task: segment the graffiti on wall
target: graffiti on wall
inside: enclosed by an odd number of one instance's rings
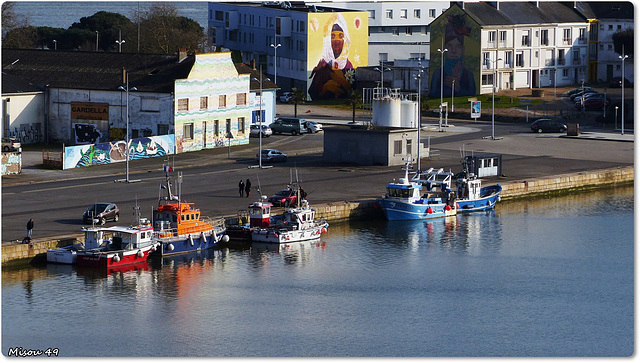
[[[67,169],[97,165],[101,165],[126,161],[127,145],[125,141],[118,141],[116,142],[107,142],[88,145],[81,145],[65,147],[64,160],[63,169]],[[131,160],[163,156],[173,154],[175,146],[174,139],[174,135],[157,136],[147,137],[133,139],[129,141],[129,159]]]
[[[100,140],[102,134],[96,125],[83,123],[74,123],[73,126],[76,144],[91,144],[95,143]]]

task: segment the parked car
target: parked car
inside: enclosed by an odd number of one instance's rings
[[[88,207],[88,208],[83,214],[83,223],[98,223],[103,226],[107,221],[111,220],[115,222],[119,221],[119,207],[113,203],[108,203],[103,202],[99,203],[95,203]]]
[[[564,95],[569,96],[575,94],[584,90],[591,90],[592,88],[588,86],[583,86],[585,87],[579,87],[577,88],[566,92]]]
[[[609,87],[616,88],[621,88],[622,84],[622,77],[613,77],[609,83]],[[631,82],[627,79],[625,77],[625,87],[630,87],[632,86]]]
[[[609,105],[609,101],[604,99],[589,99],[591,100],[586,100],[584,103],[585,110],[596,110],[601,111]]]
[[[273,123],[269,125],[272,130],[275,134],[287,133],[291,133],[292,135],[296,135],[307,132],[309,131],[304,126],[307,121],[304,119],[298,118],[284,117],[276,119]]]
[[[574,103],[578,103],[582,101],[583,100],[587,100],[588,98],[599,97],[604,97],[604,95],[597,92],[592,92],[588,93],[585,93],[579,96],[574,98]]]
[[[258,124],[253,124],[251,125],[250,126],[250,137],[259,137],[260,133],[260,125]],[[262,127],[262,135],[263,137],[267,137],[271,136],[273,132],[269,126],[263,124]]]
[[[280,102],[284,103],[288,103],[291,102],[293,96],[293,92],[284,92],[280,97]]]
[[[282,190],[278,192],[274,195],[268,198],[268,201],[275,206],[279,206],[288,207],[297,203],[297,195],[294,190],[290,189],[285,189],[287,190]]]
[[[547,132],[566,132],[567,128],[566,124],[560,120],[550,119],[541,119],[534,121],[531,125],[531,130],[538,133]]]
[[[6,138],[2,138],[2,151],[9,152],[13,151],[17,151],[20,152],[21,150],[21,143],[17,140],[19,139],[15,138],[5,137]]]
[[[570,96],[570,99],[573,101],[575,101],[575,99],[583,95],[588,94],[595,93],[599,93],[596,91],[591,89],[587,90],[586,89],[583,91],[581,91]]]
[[[262,152],[262,161],[265,162],[273,162],[280,161],[285,162],[287,159],[287,155],[275,149],[263,149]],[[256,160],[259,160],[259,155],[261,154],[256,154]]]
[[[323,130],[323,128],[322,124],[312,121],[307,121],[304,126],[305,126],[309,133],[315,133],[319,132]]]

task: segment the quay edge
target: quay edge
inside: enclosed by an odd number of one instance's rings
[[[515,182],[501,183],[502,189],[501,200],[513,200],[569,190],[592,189],[631,184],[634,180],[634,166],[628,166],[583,172],[562,174],[551,177],[544,177]],[[1,262],[3,268],[20,267],[26,264],[39,264],[46,260],[46,250],[54,248],[58,248],[76,243],[82,238],[81,234],[39,240],[35,240],[28,244],[14,243],[2,243]],[[382,211],[377,207],[376,198],[356,201],[345,201],[314,205],[317,218],[331,222],[369,218],[382,218]]]

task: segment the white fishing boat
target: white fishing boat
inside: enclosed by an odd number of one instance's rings
[[[252,227],[252,241],[256,242],[271,243],[286,243],[308,241],[319,239],[322,233],[327,233],[328,223],[322,220],[315,220],[315,210],[311,208],[306,200],[302,200],[302,206],[297,208],[292,208],[285,210],[281,217],[274,225],[265,228],[257,227]]]
[[[89,227],[81,229],[84,233],[84,241],[82,242],[56,249],[51,249],[47,251],[47,263],[72,264],[77,264],[77,253],[89,249],[96,249],[104,244],[108,244],[109,240],[105,238],[105,229],[100,227]]]

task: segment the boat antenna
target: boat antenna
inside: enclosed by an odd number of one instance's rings
[[[258,182],[257,192],[258,192],[260,196],[259,200],[262,200],[263,195],[262,197],[261,186],[259,176],[256,172],[257,183]]]
[[[137,196],[136,194],[135,201],[135,205],[133,208],[134,212],[133,213],[135,219],[134,220],[134,224],[137,223],[139,224],[140,222],[140,207],[138,204]]]

